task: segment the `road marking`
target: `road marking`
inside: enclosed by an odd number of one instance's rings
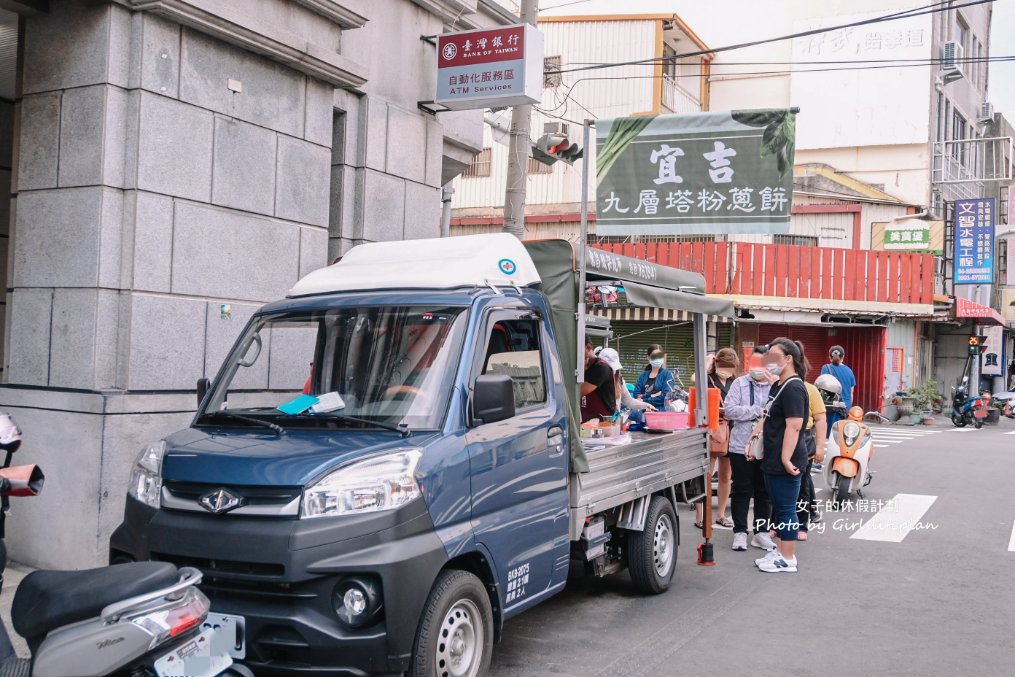
[[[887,444],[873,444],[874,448],[886,448],[890,446]]]
[[[929,527],[929,523],[921,523],[920,520],[935,501],[938,496],[906,494],[897,494],[891,501],[850,537],[853,539],[900,543],[915,528],[925,529]]]
[[[1015,431],[1012,431],[1004,433],[1006,435],[1015,435]]]
[[[957,427],[946,430],[949,432],[959,432],[961,433],[970,432],[976,429],[969,427],[964,427],[960,428]]]
[[[1013,524],[1013,528],[1009,543],[1008,550],[1010,552],[1015,552],[1015,524]],[[1010,434],[1012,433],[1007,433]]]

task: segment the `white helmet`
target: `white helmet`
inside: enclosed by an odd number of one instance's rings
[[[842,386],[838,379],[830,374],[821,374],[813,384],[820,390],[830,392],[840,397],[842,393]]]
[[[21,432],[11,416],[5,412],[0,412],[0,451],[10,452],[12,453],[18,449],[21,443]]]

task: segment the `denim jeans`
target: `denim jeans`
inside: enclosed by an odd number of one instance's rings
[[[796,511],[802,477],[802,473],[795,476],[784,474],[766,474],[765,477],[772,506],[772,521],[780,539],[787,541],[796,541],[800,527]]]
[[[771,511],[768,494],[760,461],[747,461],[743,453],[728,453],[732,471],[731,508],[735,533],[748,533],[748,515],[751,499],[754,498],[754,512],[755,522],[752,526],[755,533],[769,531],[769,518]]]

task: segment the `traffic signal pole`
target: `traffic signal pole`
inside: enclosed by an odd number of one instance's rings
[[[524,234],[524,221],[528,168],[528,161],[530,150],[531,105],[526,104],[513,107],[509,145],[509,156],[502,232],[509,233],[522,240]],[[520,17],[523,22],[536,25],[538,10],[538,0],[521,0],[520,9]]]

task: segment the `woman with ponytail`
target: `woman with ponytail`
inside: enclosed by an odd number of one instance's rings
[[[772,508],[772,521],[777,532],[777,547],[755,562],[763,572],[794,572],[798,571],[795,550],[799,527],[796,509],[800,491],[801,475],[807,464],[807,446],[802,431],[809,414],[809,398],[804,382],[807,372],[803,351],[798,344],[788,338],[778,338],[771,342],[765,355],[766,369],[778,380],[769,394],[769,412],[764,421],[763,434],[764,455],[761,461]]]

